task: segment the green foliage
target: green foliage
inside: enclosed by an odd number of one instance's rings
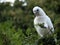
[[[58,41],[56,45],[60,45],[60,0],[36,0],[38,1],[34,0],[26,0],[28,4],[26,7],[24,7],[22,6],[22,2],[19,2],[19,0],[16,0],[13,7],[11,7],[9,2],[5,3],[0,3],[0,45],[35,45],[37,41],[39,38],[39,37],[34,27],[33,22],[34,16],[32,10],[34,6],[39,6],[44,9],[44,10],[50,18],[51,18],[55,28],[55,37],[57,37]],[[46,37],[45,40],[41,40],[42,42],[38,44],[43,45],[44,43],[47,44],[43,41],[47,40],[50,42],[51,42],[50,38],[51,40],[50,35],[47,39]],[[28,36],[25,35],[26,33],[27,35]],[[49,45],[48,43],[47,45]],[[48,39],[49,37],[49,40]]]

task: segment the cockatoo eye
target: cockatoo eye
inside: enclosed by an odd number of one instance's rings
[[[40,9],[35,10],[38,12],[39,10]]]

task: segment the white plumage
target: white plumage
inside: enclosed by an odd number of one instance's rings
[[[50,18],[49,18],[43,10],[43,9],[37,6],[33,8],[33,12],[36,16],[34,19],[34,26],[36,29],[36,30],[41,37],[42,37],[52,34],[54,32],[54,28]],[[43,24],[44,27],[41,27],[40,24]]]

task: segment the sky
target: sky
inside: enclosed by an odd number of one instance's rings
[[[15,0],[0,0],[1,4],[3,2],[10,2],[14,3]]]
[[[10,2],[11,4],[11,6],[13,6],[15,1],[16,0],[0,0],[0,3],[6,2]],[[27,2],[24,0],[20,0],[18,1],[25,2],[21,5],[23,6],[27,6]]]
[[[24,2],[26,1],[24,0],[18,0]]]

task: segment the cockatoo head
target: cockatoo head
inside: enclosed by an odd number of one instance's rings
[[[33,12],[37,17],[39,15],[40,11],[40,7],[36,6],[33,8]]]
[[[36,6],[33,8],[33,12],[36,16],[40,16],[45,14],[45,13],[42,8],[38,7],[40,6]]]

